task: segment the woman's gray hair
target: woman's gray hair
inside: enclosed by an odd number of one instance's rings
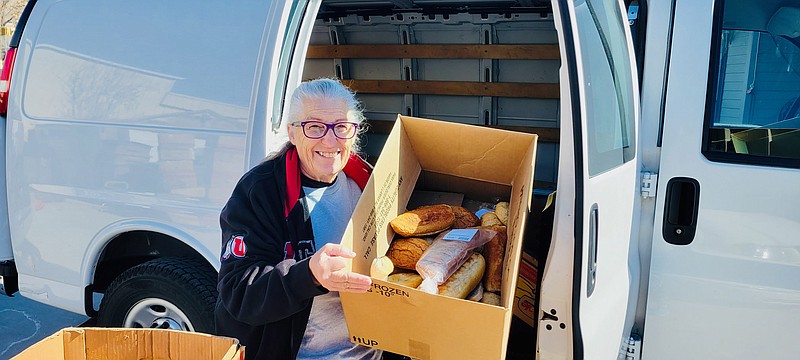
[[[302,83],[295,89],[289,101],[281,123],[280,131],[285,131],[289,123],[301,120],[308,102],[323,99],[341,100],[347,104],[348,112],[348,120],[359,124],[358,131],[351,149],[353,153],[359,153],[361,149],[360,146],[362,135],[366,130],[362,105],[356,97],[355,93],[336,79],[325,78],[321,78]],[[276,157],[284,153],[291,145],[287,143],[282,145],[278,151],[267,158]]]

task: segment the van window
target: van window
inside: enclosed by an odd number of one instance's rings
[[[588,138],[588,155],[589,175],[593,176],[614,168],[632,159],[635,154],[635,140],[633,136],[635,114],[633,106],[634,93],[631,87],[632,81],[631,63],[624,31],[621,11],[607,11],[607,9],[618,9],[618,6],[597,6],[604,0],[576,1],[576,18],[579,30],[581,53],[590,55],[582,63],[584,76],[583,83],[586,105],[585,113]]]
[[[58,2],[48,8],[43,21],[47,25],[40,28],[32,51],[23,99],[23,110],[27,116],[40,120],[71,120],[110,124],[134,124],[142,126],[174,126],[240,132],[246,131],[249,109],[262,34],[268,7],[263,1],[246,1],[233,6],[215,2],[165,2],[149,0],[124,2],[90,2],[78,0]],[[182,17],[161,19],[173,13],[182,13]]]
[[[706,157],[714,161],[742,163],[773,166],[800,167],[800,36],[800,22],[795,21],[800,14],[800,1],[794,1],[779,7],[774,1],[748,0],[728,0],[723,4],[722,15],[718,17],[715,29],[715,44],[709,79],[711,84],[707,101],[707,117],[704,137]]]

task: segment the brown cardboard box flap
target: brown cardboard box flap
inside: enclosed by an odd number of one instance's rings
[[[33,345],[16,356],[14,360],[54,359],[75,360],[86,360],[145,359],[204,359],[239,360],[244,358],[244,347],[239,345],[238,340],[232,338],[216,336],[201,333],[158,329],[98,328],[66,328]]]

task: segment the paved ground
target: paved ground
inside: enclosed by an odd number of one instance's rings
[[[17,293],[14,298],[0,295],[0,360],[9,359],[36,342],[65,327],[77,326],[89,319],[85,316],[73,313],[52,307],[24,298]]]

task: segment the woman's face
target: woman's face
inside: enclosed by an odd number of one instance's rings
[[[302,173],[311,179],[328,183],[332,182],[343,168],[350,156],[352,146],[356,138],[338,139],[330,128],[321,139],[311,139],[305,136],[301,127],[289,124],[288,133],[290,141],[297,148]],[[349,121],[347,103],[342,100],[335,100],[324,98],[319,98],[306,101],[302,118],[290,120],[296,122],[312,120],[328,123],[333,123]]]

